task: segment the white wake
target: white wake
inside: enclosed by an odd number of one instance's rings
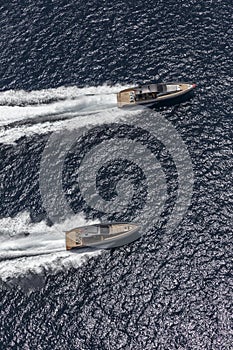
[[[117,107],[116,93],[127,86],[119,86],[121,85],[111,87],[104,85],[97,87],[87,87],[83,88],[69,87],[28,92],[24,91],[8,91],[0,93],[0,143],[10,144],[14,143],[23,136],[31,136],[35,134],[44,134],[66,128],[71,129],[88,125],[104,124],[110,122],[116,122],[120,120],[125,120],[126,112]],[[55,101],[57,102],[45,103],[45,101]]]
[[[129,117],[129,113],[117,108],[116,93],[126,86],[109,86],[79,88],[75,87],[63,87],[55,89],[28,92],[24,91],[12,91],[0,92],[0,143],[12,144],[16,142],[23,136],[39,135],[58,130],[79,128],[85,126],[124,121]],[[0,278],[4,280],[31,272],[39,273],[47,269],[56,271],[68,266],[78,266],[89,257],[100,253],[100,251],[92,252],[81,252],[76,254],[65,251],[65,236],[64,231],[74,227],[83,225],[87,223],[81,215],[71,218],[62,224],[50,227],[44,222],[31,224],[29,213],[24,212],[13,218],[4,218],[0,220]],[[29,237],[23,234],[29,232]]]

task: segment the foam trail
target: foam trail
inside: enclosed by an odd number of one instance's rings
[[[13,107],[9,106],[0,106],[0,126],[12,125],[10,124],[14,123],[15,125],[17,121],[26,121],[31,120],[35,118],[47,116],[52,116],[61,115],[65,113],[74,113],[78,114],[91,113],[113,107],[116,107],[116,99],[115,94],[109,94],[107,100],[105,96],[89,96],[83,95],[79,96],[76,100],[69,100],[52,103],[48,105],[28,106],[24,107],[16,106]]]
[[[63,87],[31,91],[19,90],[11,90],[0,92],[0,106],[21,106],[36,105],[47,104],[52,102],[59,101],[75,99],[78,97],[88,95],[106,95],[110,93],[117,93],[120,89],[125,88],[119,85],[112,86],[102,85],[103,86],[93,87],[95,86],[89,87],[79,88],[75,86],[69,87]]]
[[[125,87],[116,86],[114,87],[103,86],[101,87],[90,87],[81,89],[75,88],[64,88],[66,99],[58,102],[45,105],[29,106],[24,107],[14,106],[0,106],[0,143],[13,144],[20,138],[24,136],[31,136],[35,134],[45,134],[53,131],[57,131],[66,128],[70,129],[77,128],[88,125],[94,125],[121,120],[125,121],[126,116],[134,112],[125,111],[116,107],[116,92]],[[74,90],[77,95],[75,99],[68,98],[69,94],[74,95]],[[51,90],[46,90],[49,96]],[[26,95],[31,93],[24,92]]]
[[[14,91],[12,90],[4,92],[0,92],[0,125],[6,125],[13,122],[45,115],[51,115],[65,113],[70,111],[74,112],[87,111],[94,111],[99,108],[100,110],[115,106],[116,106],[116,93],[121,89],[126,87],[122,86],[116,86],[112,87],[106,86],[101,86],[97,87],[93,87],[79,88],[75,87],[52,89],[28,92],[24,91]],[[46,98],[50,101],[58,101],[47,104],[40,103]],[[19,102],[12,107],[12,105],[15,98]],[[26,101],[33,103],[29,103],[25,104]],[[4,100],[6,104],[2,104]]]
[[[124,87],[117,86],[113,87],[105,86],[100,87],[89,87],[81,89],[75,88],[66,88],[27,93],[28,92],[8,92],[8,104],[0,107],[0,143],[13,143],[23,136],[30,136],[36,134],[43,134],[64,129],[73,129],[85,126],[92,126],[111,122],[126,121],[130,114],[134,115],[134,112],[125,111],[116,107],[116,93]],[[31,271],[38,273],[45,270],[52,270],[56,271],[70,266],[78,266],[89,257],[100,253],[102,251],[88,252],[82,252],[75,254],[65,251],[65,242],[64,231],[77,226],[81,226],[87,224],[86,220],[80,215],[74,217],[61,224],[51,227],[47,226],[46,222],[34,223],[30,222],[29,214],[24,212],[13,218],[5,218],[0,220],[0,278],[6,280],[15,276],[19,276],[24,275]],[[48,104],[30,105],[29,102],[34,104],[37,98],[39,102],[42,97],[48,101],[57,98],[57,102]],[[20,101],[26,105],[25,107],[19,106],[9,106],[15,101],[12,101],[13,95],[20,106]],[[23,232],[30,232],[30,236],[24,237]],[[0,92],[0,102],[2,97],[3,98]],[[13,233],[15,237],[10,237]],[[7,94],[5,92],[4,99]]]
[[[48,121],[41,123],[37,123],[30,125],[25,125],[17,126],[14,128],[6,129],[0,128],[0,143],[9,144],[15,144],[21,137],[25,136],[29,137],[36,134],[41,135],[46,134],[50,132],[57,131],[64,129],[64,128],[70,130],[90,125],[91,126],[99,125],[107,123],[118,122],[125,122],[129,116],[135,112],[131,111],[127,111],[127,115],[124,110],[120,110],[117,108],[112,108],[85,115],[78,115],[78,116],[74,113],[70,118],[58,120]]]

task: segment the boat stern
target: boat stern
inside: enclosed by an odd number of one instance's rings
[[[70,250],[77,247],[81,247],[82,245],[82,238],[81,240],[79,229],[74,229],[70,231],[68,231],[65,233],[66,241],[66,250]]]
[[[117,104],[119,108],[124,107],[130,105],[134,105],[135,103],[135,93],[134,89],[130,88],[130,89],[123,90],[118,93],[117,94]]]

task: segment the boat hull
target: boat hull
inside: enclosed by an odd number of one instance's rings
[[[108,223],[106,224],[100,224],[78,227],[66,232],[66,248],[67,250],[84,248],[89,247],[101,249],[109,249],[119,247],[130,243],[136,240],[141,237],[140,226],[141,225],[129,223]]]
[[[160,101],[158,101],[152,104],[147,106],[149,108],[154,108],[156,109],[162,107],[167,107],[176,105],[188,101],[193,98],[194,94],[194,92],[192,89],[191,91],[187,92],[184,94],[177,96],[171,98],[166,100]]]
[[[162,84],[149,84],[136,87],[129,88],[121,91],[117,94],[117,102],[119,108],[123,108],[134,107],[138,105],[141,106],[146,106],[148,107],[159,104],[173,103],[180,98],[184,97],[186,95],[190,94],[196,86],[195,84],[185,83],[170,83]]]

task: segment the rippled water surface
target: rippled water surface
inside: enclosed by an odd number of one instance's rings
[[[233,342],[231,330],[232,266],[232,228],[233,224],[232,163],[232,7],[230,1],[150,1],[145,2],[107,1],[31,1],[27,2],[17,1],[1,5],[0,98],[0,194],[0,294],[1,306],[0,349],[112,349],[150,349],[230,350]],[[136,220],[146,223],[142,238],[129,245],[109,251],[87,250],[75,255],[65,251],[64,232],[69,228],[103,220],[127,221]],[[136,143],[143,145],[156,159],[148,174],[133,158],[108,160],[109,149],[103,147],[99,155],[94,153],[89,159],[90,168],[103,161],[95,180],[98,193],[107,201],[114,199],[120,193],[118,185],[124,189],[127,198],[133,193],[129,206],[122,212],[106,214],[92,207],[86,202],[78,185],[78,170],[87,153],[111,140],[116,140],[110,154],[125,153],[123,139],[128,141],[134,154]],[[179,104],[152,110],[124,111],[116,107],[116,92],[137,82],[150,80],[169,81],[188,81],[198,83],[193,97]],[[41,189],[41,159],[50,167],[50,158],[44,150],[54,132],[71,132],[75,130],[79,136],[67,153],[61,178],[64,197],[72,211],[72,217],[66,217],[66,211],[55,224],[44,202],[51,200],[54,211],[62,202],[49,187],[45,195]],[[164,125],[170,126],[188,152],[193,169],[184,168],[184,175],[191,195],[191,201],[183,218],[173,230],[166,230],[166,225],[174,211],[182,187],[179,181],[179,165],[185,162],[181,148],[177,148]],[[157,184],[159,171],[164,172],[167,189],[163,199],[164,204],[159,221],[156,215],[160,208],[155,206],[145,209],[154,194],[147,181]],[[60,137],[52,155],[65,145],[66,140]],[[59,157],[54,157],[54,170],[59,168]],[[48,172],[48,185],[56,181],[56,172],[53,180]],[[24,232],[31,232],[29,237],[24,237]],[[157,124],[162,119],[166,124]]]

